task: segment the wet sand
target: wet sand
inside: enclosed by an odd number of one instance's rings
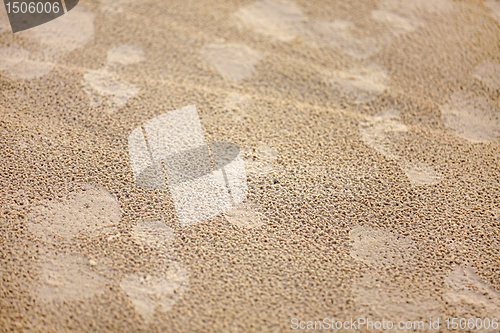
[[[4,10],[0,5],[0,325],[7,332],[274,332],[291,331],[293,317],[306,322],[334,318],[343,321],[361,317],[398,322],[441,318],[441,330],[446,318],[500,318],[500,1],[394,0],[342,2],[285,0],[232,1],[82,1],[70,12],[51,22],[13,35]],[[129,134],[156,116],[195,104],[206,143],[229,142],[238,145],[246,173],[247,199],[200,223],[180,223],[174,188],[149,189],[138,186],[130,158]]]

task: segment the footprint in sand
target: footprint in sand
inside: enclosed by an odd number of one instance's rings
[[[27,225],[28,229],[34,236],[47,242],[53,243],[59,240],[70,240],[76,236],[83,234],[93,237],[103,233],[116,233],[116,229],[121,217],[121,213],[119,204],[115,197],[103,188],[89,185],[83,185],[79,190],[64,194],[62,199],[54,199],[50,201],[44,201],[39,206],[35,207],[29,215]]]
[[[246,158],[244,159],[245,163],[245,166],[248,176],[253,177],[257,177],[261,175],[264,175],[274,170],[274,166],[273,163],[277,156],[277,151],[266,143],[261,143],[255,148],[255,152],[252,157]]]
[[[284,42],[289,42],[299,36],[303,37],[307,41],[316,45],[341,49],[345,54],[354,58],[367,58],[379,51],[381,46],[388,43],[398,36],[412,31],[424,25],[422,17],[432,15],[437,15],[449,12],[454,8],[451,0],[440,0],[436,1],[428,0],[409,1],[387,0],[382,3],[380,7],[371,13],[371,17],[374,21],[384,23],[387,27],[387,33],[380,36],[356,37],[354,32],[357,28],[353,22],[345,20],[338,20],[330,21],[309,19],[296,4],[291,1],[280,0],[261,0],[241,8],[234,13],[233,20],[238,27],[252,30],[259,34]]]
[[[387,23],[391,32],[397,35],[403,33],[412,31],[419,27],[424,26],[424,18],[430,15],[442,15],[451,12],[453,9],[453,1],[449,0],[417,0],[413,1],[393,0],[386,0],[381,3],[379,9],[372,11],[371,16],[375,20]]]
[[[349,21],[343,20],[328,21],[322,20],[310,21],[304,28],[303,34],[308,40],[318,45],[331,47],[340,49],[348,56],[359,59],[369,57],[377,52],[380,46],[376,38],[372,37],[357,38],[352,34],[356,27],[354,23]]]
[[[444,300],[454,309],[454,315],[459,318],[469,318],[473,317],[482,318],[496,318],[500,319],[500,292],[496,290],[481,280],[474,272],[473,268],[469,266],[465,268],[457,267],[449,274],[445,280],[448,290],[444,296]],[[496,332],[496,330],[484,330],[477,330],[480,332]]]
[[[460,137],[474,143],[485,143],[497,141],[500,137],[500,109],[490,104],[484,97],[476,96],[471,92],[455,92],[441,108],[441,117],[445,125],[454,131]],[[496,79],[489,80],[489,75],[486,75],[481,77],[485,83],[495,85]],[[482,76],[482,66],[477,70]]]
[[[131,300],[137,312],[143,317],[146,322],[149,321],[156,310],[162,313],[166,312],[175,304],[188,288],[188,272],[178,261],[171,259],[167,269],[154,275],[146,273],[137,273],[128,275],[121,280],[120,285]],[[153,220],[145,220],[137,223],[132,232],[132,236],[134,241],[142,246],[162,252],[172,256],[170,247],[174,239],[174,232],[162,222]]]
[[[391,277],[386,268],[396,265],[402,267],[410,265],[413,259],[413,254],[417,251],[412,240],[406,237],[377,228],[366,226],[355,226],[350,234],[351,244],[350,256],[357,261],[367,264],[371,270],[353,284],[353,295],[357,313],[369,317],[373,320],[396,318],[405,321],[439,316],[441,308],[440,303],[432,298],[430,292],[409,289],[405,289],[396,282],[391,281]]]
[[[109,234],[116,233],[121,214],[118,202],[109,192],[100,187],[80,184],[77,190],[64,193],[59,198],[45,201],[33,209],[28,218],[27,229],[38,239],[57,245],[60,241],[73,239],[77,236],[95,237],[102,233]],[[43,302],[61,302],[82,300],[103,293],[112,281],[101,273],[111,271],[105,263],[107,258],[89,259],[80,254],[59,253],[59,254],[41,252],[41,263],[40,286],[38,290],[37,298]]]
[[[487,62],[477,67],[473,73],[473,77],[479,80],[483,83],[489,88],[493,90],[500,90],[500,64]]]
[[[307,19],[299,7],[290,1],[281,1],[265,0],[255,2],[247,6],[240,8],[234,15],[233,20],[239,27],[252,29],[258,33],[283,42],[288,42],[297,37],[301,30],[301,26]]]
[[[202,51],[202,54],[206,60],[208,62],[216,69],[223,78],[234,81],[240,81],[249,77],[254,73],[255,65],[265,56],[258,51],[251,48],[244,44],[238,43],[212,43],[207,45]]]
[[[228,211],[224,214],[226,218],[230,223],[239,227],[249,229],[256,228],[264,224],[266,217],[259,205],[247,199],[241,203],[237,206]]]
[[[2,60],[0,67],[8,77],[15,79],[30,79],[43,76],[49,73],[65,55],[84,45],[92,40],[94,33],[93,14],[83,5],[79,4],[71,11],[57,19],[31,29],[17,33],[19,41],[9,46],[0,45],[0,56]]]
[[[325,78],[326,82],[333,86],[345,99],[358,103],[363,103],[369,101],[382,94],[386,90],[388,78],[385,70],[381,67],[377,65],[371,65],[364,68],[354,68],[344,71],[338,71],[330,75]]]
[[[411,182],[416,185],[431,185],[439,183],[442,177],[441,173],[430,166],[420,162],[409,161],[397,152],[398,143],[401,139],[408,131],[408,127],[401,122],[397,111],[393,110],[389,110],[373,117],[368,117],[360,123],[359,127],[363,141],[387,158],[395,160],[405,172]]]
[[[12,32],[12,30],[10,26],[10,23],[5,6],[0,6],[0,34],[2,34],[6,32]]]
[[[353,22],[342,20],[331,21],[317,20],[309,20],[299,7],[291,1],[284,1],[264,0],[255,2],[240,9],[234,13],[233,20],[238,27],[243,28],[250,29],[260,34],[282,42],[289,42],[299,36],[303,37],[311,43],[323,46],[328,46],[342,49],[347,54],[356,58],[362,58],[367,57],[375,53],[378,50],[375,39],[365,38],[357,38],[351,33],[354,26]]]
[[[118,14],[123,12],[126,5],[127,5],[133,1],[129,0],[100,0],[101,7],[101,11],[114,14]]]
[[[49,303],[54,302],[79,301],[104,293],[107,285],[111,285],[112,281],[98,272],[97,266],[100,265],[96,261],[87,259],[83,256],[78,254],[59,254],[55,255],[51,254],[46,256],[41,266],[40,285],[37,296],[40,301]]]
[[[403,34],[411,32],[424,25],[423,21],[421,17],[434,14],[437,15],[448,12],[452,9],[452,2],[449,0],[441,0],[437,1],[427,0],[407,1],[391,0],[387,0],[381,3],[379,8],[371,12],[370,16],[373,21],[381,23],[386,26],[387,32],[381,35],[358,38],[353,33],[357,28],[353,22],[342,20],[329,21],[321,20],[312,20],[304,25],[304,36],[319,45],[329,46],[342,49],[344,53],[354,58],[366,58],[378,52],[382,46],[389,43],[395,38]]]
[[[250,117],[248,113],[249,109],[251,106],[251,102],[249,98],[245,96],[235,93],[230,93],[225,99],[223,108],[228,116],[230,116],[233,121],[238,123],[245,119]]]
[[[485,3],[486,6],[491,10],[491,14],[493,18],[497,20],[499,23],[500,25],[500,1],[496,0],[487,0]]]
[[[389,37],[396,37],[402,34],[411,32],[421,25],[418,20],[406,18],[392,11],[381,6],[381,8],[371,11],[371,18],[376,21],[381,22],[386,24],[387,26]]]
[[[107,66],[97,70],[91,70],[84,74],[83,80],[84,92],[91,98],[91,106],[96,108],[103,104],[106,113],[112,113],[121,107],[125,105],[128,100],[139,92],[139,88],[132,84],[119,79],[112,71],[115,67],[133,64],[143,61],[145,57],[144,51],[140,47],[133,45],[125,44],[114,47],[107,53]]]
[[[28,228],[36,237],[57,244],[58,239],[70,240],[79,235],[96,236],[102,232],[117,233],[116,225],[120,220],[120,208],[117,200],[107,191],[99,187],[88,185],[81,185],[79,190],[65,194],[61,200],[48,201],[39,206],[30,214]],[[107,285],[115,283],[106,275],[113,270],[106,264],[110,261],[105,257],[89,259],[79,254],[48,254],[43,256],[41,268],[41,286],[38,293],[38,298],[45,302],[82,300],[104,292]],[[168,268],[153,275],[146,273],[138,273],[125,276],[119,284],[131,299],[137,311],[148,321],[157,306],[163,312],[169,309],[187,288],[187,271],[175,260],[171,259]],[[149,220],[138,222],[132,231],[132,239],[140,245],[173,257],[170,247],[174,237],[173,231],[162,222]],[[109,240],[116,236],[110,236]]]

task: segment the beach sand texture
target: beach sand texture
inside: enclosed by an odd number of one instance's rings
[[[49,23],[13,35],[3,5],[0,10],[0,332],[291,332],[292,318],[305,321],[367,317],[373,320],[414,321],[440,317],[442,332],[445,318],[500,318],[500,1],[402,0],[308,1],[304,0],[184,1],[81,0],[74,10]],[[245,168],[247,182],[237,202],[232,198],[222,213],[198,223],[179,224],[178,197],[190,199],[188,183],[183,183],[182,196],[167,188],[144,188],[136,184],[129,151],[129,135],[155,117],[195,104],[206,145],[226,141],[239,148],[237,165],[221,174]],[[194,171],[196,165],[187,161],[183,168]]]

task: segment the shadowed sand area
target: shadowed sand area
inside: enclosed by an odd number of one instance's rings
[[[375,321],[425,322],[423,332],[429,332],[429,318],[440,319],[443,333],[446,318],[500,318],[500,1],[408,0],[309,1],[305,0],[183,1],[80,0],[74,9],[51,22],[13,35],[3,3],[0,8],[0,332],[294,332],[293,318],[306,322],[331,318],[342,321],[363,317]],[[472,332],[499,332],[483,327]]]

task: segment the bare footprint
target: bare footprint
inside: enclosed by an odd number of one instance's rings
[[[150,320],[156,309],[162,312],[168,311],[187,289],[188,281],[188,276],[187,272],[180,263],[173,259],[170,259],[167,269],[152,275],[147,273],[137,273],[128,275],[121,280],[120,285],[131,300],[137,312],[143,317],[146,322]],[[165,255],[172,257],[173,253],[171,249],[172,242],[174,241],[174,233],[172,229],[166,226],[164,222],[155,220],[141,220],[132,228],[132,238],[134,242],[143,246],[151,248]]]
[[[258,227],[264,224],[265,215],[262,212],[261,208],[257,204],[250,201],[246,200],[230,210],[225,213],[226,219],[232,224],[240,227],[249,229]]]
[[[56,255],[48,256],[42,264],[41,269],[41,285],[38,291],[37,297],[40,301],[49,303],[52,302],[58,302],[77,301],[90,298],[96,295],[104,293],[107,285],[112,281],[100,274],[92,267],[97,266],[95,261],[86,259],[82,256],[77,254],[58,254]]]
[[[491,89],[494,90],[500,90],[500,64],[487,62],[477,67],[473,73],[473,77],[479,80]]]
[[[394,37],[402,34],[412,32],[420,26],[420,22],[413,19],[408,18],[398,14],[398,13],[385,8],[383,6],[379,9],[375,10],[371,12],[371,18],[376,21],[384,23],[387,25],[389,34],[390,34]]]
[[[107,68],[103,68],[98,70],[91,70],[84,74],[84,90],[91,99],[91,103],[92,107],[96,108],[105,103],[105,109],[107,113],[113,113],[121,107],[125,105],[128,100],[139,92],[139,88],[134,85],[120,79],[113,73],[109,72]]]
[[[347,55],[357,59],[366,58],[378,52],[380,44],[376,38],[372,37],[358,38],[354,36],[352,32],[355,28],[354,23],[346,20],[337,20],[333,21],[319,20],[311,20],[311,21],[303,25],[302,34],[307,40],[314,44],[340,49]]]
[[[357,38],[354,33],[356,27],[353,22],[345,20],[333,20],[335,21],[309,19],[296,4],[291,1],[281,0],[262,0],[243,7],[234,13],[233,20],[240,28],[250,29],[259,34],[284,42],[289,42],[299,36],[303,37],[307,42],[316,45],[341,49],[345,54],[354,58],[366,58],[378,52],[381,46],[388,43],[399,35],[413,31],[417,28],[424,25],[422,18],[431,15],[436,15],[448,12],[453,8],[451,1],[447,0],[432,1],[428,0],[410,1],[387,0],[376,10],[372,11],[371,17],[374,21],[381,22],[387,26],[387,33],[379,36]]]
[[[497,20],[499,23],[500,25],[500,1],[496,0],[487,0],[485,3],[486,6],[491,10],[491,14],[493,18]]]
[[[246,96],[235,93],[231,93],[224,99],[224,109],[234,122],[240,122],[249,116],[248,112],[251,105],[250,99]]]
[[[248,175],[252,177],[257,176],[264,175],[274,170],[273,162],[277,157],[277,153],[275,149],[270,146],[266,143],[260,143],[256,148],[254,157],[245,159],[245,168]]]
[[[104,189],[94,186],[88,185],[84,185],[82,189],[64,194],[62,199],[55,199],[50,201],[46,201],[35,207],[29,215],[27,226],[29,231],[36,237],[49,242],[54,242],[60,238],[69,240],[78,235],[83,234],[93,237],[103,232],[108,233],[116,233],[116,227],[121,218],[121,212],[118,202],[114,196]]]
[[[101,7],[101,11],[102,11],[106,13],[117,14],[122,13],[128,4],[132,2],[131,0],[100,0]]]
[[[445,280],[448,290],[444,296],[444,300],[454,309],[454,314],[459,318],[469,318],[474,317],[491,319],[496,318],[500,319],[500,292],[496,290],[481,280],[474,272],[473,268],[469,266],[465,268],[457,267],[449,274]],[[477,330],[480,332],[497,332],[494,329],[488,330]]]
[[[83,5],[79,4],[71,11],[55,20],[46,23],[28,30],[19,32],[19,41],[10,46],[4,46],[0,45],[0,54],[2,58],[2,63],[0,67],[8,77],[13,78],[30,79],[43,76],[47,74],[56,66],[60,59],[70,52],[90,42],[94,35],[93,14]]]
[[[219,73],[223,77],[228,80],[239,81],[250,77],[254,73],[255,65],[264,57],[262,53],[247,46],[247,45],[239,43],[210,43],[202,51],[202,53],[205,58]]]
[[[129,275],[123,278],[120,283],[121,288],[125,291],[133,304],[136,311],[148,322],[156,311],[163,313],[167,312],[182,296],[188,288],[188,272],[182,267],[180,263],[174,261],[170,263],[167,271],[163,274],[158,274],[153,276],[146,273],[138,273]]]
[[[416,290],[405,289],[391,280],[385,268],[395,265],[404,267],[410,264],[416,249],[413,243],[409,238],[377,228],[366,226],[355,226],[351,232],[351,255],[355,260],[363,262],[371,267],[370,272],[357,280],[353,285],[353,292],[354,300],[358,313],[369,317],[373,320],[384,319],[395,322],[435,317],[440,314],[440,303],[430,297],[430,294]]]
[[[261,1],[257,1],[247,6],[240,8],[234,15],[234,20],[238,26],[251,29],[258,33],[283,42],[288,42],[294,39],[300,31],[300,25],[307,19],[299,7],[290,1],[270,0],[265,0]]]
[[[375,53],[378,49],[376,41],[371,38],[356,38],[351,32],[354,26],[352,22],[341,20],[332,21],[318,20],[309,20],[299,7],[291,1],[279,0],[264,0],[255,2],[238,10],[233,17],[234,22],[241,28],[251,29],[257,33],[284,42],[289,42],[299,36],[303,37],[308,41],[314,44],[331,47],[340,48],[347,54],[356,58],[365,58]]]
[[[139,222],[133,227],[132,236],[133,240],[139,244],[150,247],[160,250],[165,251],[170,251],[170,247],[174,239],[174,235],[173,230],[166,226],[164,222],[160,221],[152,220],[144,220]]]
[[[107,66],[97,70],[91,70],[84,74],[83,80],[84,92],[91,98],[91,106],[96,108],[103,104],[107,113],[112,113],[125,105],[127,101],[139,92],[139,88],[132,84],[119,79],[111,70],[116,66],[133,64],[144,60],[145,54],[142,48],[134,45],[124,44],[115,47],[108,51],[107,58]]]
[[[338,71],[326,77],[325,80],[341,93],[342,96],[351,101],[358,103],[363,103],[369,101],[382,94],[386,90],[388,78],[385,70],[381,67],[377,65],[371,65],[364,68],[354,68],[344,71]]]
[[[441,108],[441,117],[445,125],[454,131],[460,137],[474,143],[485,143],[497,141],[500,136],[500,110],[489,103],[484,97],[474,96],[472,92],[456,92],[451,95],[449,99]]]
[[[129,44],[123,44],[114,47],[110,49],[107,55],[107,61],[109,65],[126,65],[138,63],[145,59],[145,53],[143,49],[135,45]]]
[[[395,0],[384,0],[377,11],[392,14],[386,17],[390,19],[386,22],[391,22],[391,16],[396,28],[398,26],[411,31],[420,26],[425,25],[424,21],[427,16],[434,15],[438,16],[453,11],[453,1],[449,0],[417,0],[413,1]],[[396,14],[399,18],[392,16]],[[404,19],[404,23],[400,18]],[[376,16],[381,14],[375,14]]]
[[[359,128],[364,142],[372,147],[384,156],[394,160],[398,163],[412,183],[416,185],[431,185],[439,183],[442,178],[441,173],[430,166],[420,162],[409,161],[397,152],[397,144],[408,131],[408,127],[401,122],[397,111],[393,110],[389,110],[373,117],[367,117],[364,121],[360,123]]]

